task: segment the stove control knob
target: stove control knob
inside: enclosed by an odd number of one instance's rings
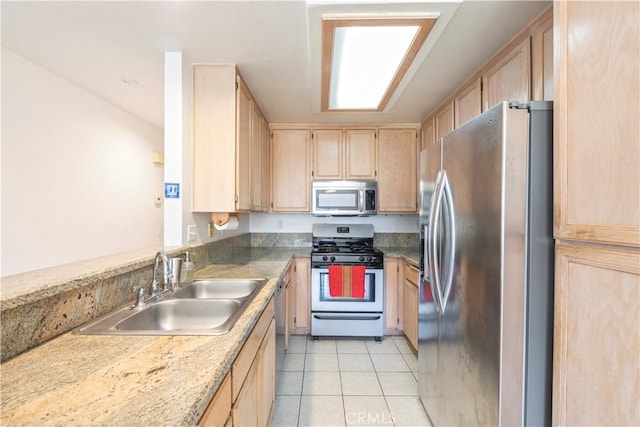
[[[331,262],[335,261],[335,256],[331,256],[330,259]]]
[[[368,261],[373,261],[373,257],[369,256],[371,257],[368,257]]]
[[[327,261],[328,257],[327,256],[323,256],[322,259],[323,261]]]
[[[359,259],[359,261],[363,262],[365,259],[365,257],[364,256],[360,256]]]

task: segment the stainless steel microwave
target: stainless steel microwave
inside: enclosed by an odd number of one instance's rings
[[[312,186],[312,213],[315,215],[338,216],[367,216],[377,214],[377,181],[313,181]]]

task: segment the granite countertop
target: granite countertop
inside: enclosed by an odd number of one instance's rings
[[[274,291],[275,286],[292,256],[309,256],[309,249],[265,249],[251,248],[234,255],[230,260],[218,262],[196,272],[196,278],[251,278],[266,277],[270,279],[229,333],[218,336],[99,336],[63,334],[0,365],[1,408],[0,423],[5,424],[195,424],[200,418],[233,362]]]
[[[394,258],[404,258],[417,266],[419,265],[419,248],[411,247],[378,247],[383,252],[385,257]]]

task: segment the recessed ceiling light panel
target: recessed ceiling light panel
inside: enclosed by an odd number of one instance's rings
[[[382,111],[422,45],[435,22],[436,18],[397,17],[373,18],[333,18],[323,18],[322,99],[322,110]]]

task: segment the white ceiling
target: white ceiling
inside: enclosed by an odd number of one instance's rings
[[[461,3],[454,1],[379,0],[183,1],[130,2],[68,1],[1,1],[2,45],[131,113],[159,127],[163,127],[163,91],[164,51],[182,51],[186,63],[236,63],[270,123],[294,123],[335,122],[364,123],[373,122],[418,123],[475,70],[549,5],[551,1],[499,1],[467,0]],[[418,62],[409,71],[385,111],[378,113],[320,113],[320,19],[323,14],[434,13],[439,13],[440,17],[419,55]],[[122,78],[138,80],[138,85],[125,85]]]

